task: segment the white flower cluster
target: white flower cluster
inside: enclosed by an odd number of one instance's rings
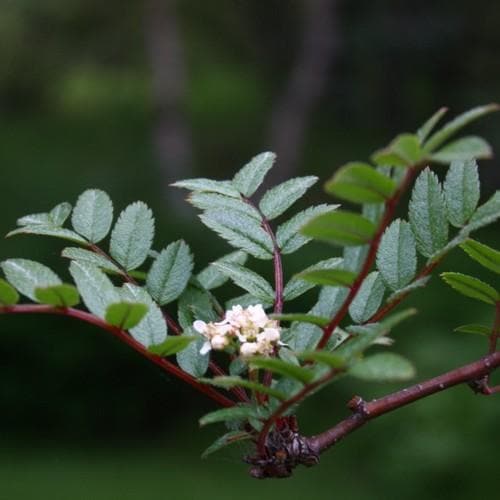
[[[234,306],[226,312],[223,320],[219,322],[212,322],[208,323],[198,320],[193,323],[193,328],[207,339],[199,353],[204,354],[211,350],[224,350],[228,348],[235,348],[244,359],[257,355],[268,356],[272,354],[276,345],[283,345],[280,341],[280,331],[277,321],[269,319],[264,310],[262,305],[258,304],[244,309],[239,305]]]

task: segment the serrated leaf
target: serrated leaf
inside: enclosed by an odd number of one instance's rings
[[[454,329],[455,332],[464,333],[478,334],[479,335],[490,336],[492,331],[491,327],[483,325],[477,324],[465,324],[467,325],[462,325]]]
[[[139,324],[130,329],[130,333],[134,339],[143,345],[148,348],[153,345],[161,344],[167,338],[167,325],[161,310],[144,288],[129,283],[125,283],[120,291],[121,299],[128,301],[146,304],[148,308],[148,312]]]
[[[34,214],[30,214],[17,219],[16,224],[19,226],[37,226],[35,225],[49,226],[53,225],[53,223],[49,213],[36,213]]]
[[[98,267],[106,271],[118,274],[122,272],[111,260],[100,254],[98,254],[92,251],[76,247],[67,247],[61,253],[62,257],[68,258],[72,260],[89,263]]]
[[[289,322],[297,322],[308,323],[316,325],[321,327],[325,326],[330,322],[330,318],[310,314],[300,313],[291,313],[287,314],[271,314],[270,317],[275,320]]]
[[[106,309],[109,304],[120,301],[119,293],[107,276],[97,267],[91,264],[77,261],[72,261],[70,265],[69,270],[77,286],[79,292],[85,305],[90,312],[99,317],[104,319]]]
[[[218,377],[204,379],[200,379],[200,382],[222,388],[229,389],[236,387],[241,387],[264,394],[269,395],[277,399],[282,400],[286,399],[286,394],[283,393],[271,387],[236,376],[216,376]]]
[[[110,248],[110,253],[112,257],[128,271],[138,268],[146,259],[151,246],[154,235],[154,220],[152,212],[145,203],[139,201],[131,204],[122,211],[111,233]]]
[[[15,288],[6,281],[0,277],[0,306],[11,306],[16,304],[19,300],[19,295]]]
[[[302,279],[300,274],[318,270],[338,268],[344,261],[340,258],[331,258],[319,262],[307,268],[297,275],[291,278],[284,288],[283,294],[285,301],[293,300],[315,287],[316,283]]]
[[[290,219],[279,226],[276,232],[276,238],[278,246],[281,250],[282,254],[289,254],[294,252],[306,244],[313,238],[307,237],[299,232],[300,229],[310,221],[317,216],[326,213],[331,212],[341,205],[330,205],[324,204],[319,206],[311,207],[298,213]]]
[[[198,336],[181,335],[179,336],[170,336],[160,344],[155,345],[151,345],[148,349],[148,351],[159,356],[166,357],[170,356],[179,352],[183,350],[193,341],[198,340]]]
[[[462,227],[470,218],[473,214],[477,206],[480,195],[480,187],[477,163],[473,160],[468,160],[464,161],[453,161],[450,166],[444,184],[444,192],[448,219],[451,224],[456,227]]]
[[[324,351],[306,351],[297,353],[297,357],[302,360],[307,361],[313,361],[319,363],[325,364],[332,368],[339,369],[345,367],[345,360],[340,356],[335,353]]]
[[[251,418],[259,419],[260,415],[255,407],[247,405],[237,405],[235,406],[214,411],[203,416],[199,421],[200,426],[221,422],[247,420]]]
[[[377,254],[377,266],[385,283],[393,290],[397,290],[402,288],[412,281],[415,275],[417,263],[416,246],[414,236],[409,223],[400,219],[396,219],[385,231],[382,237]]]
[[[397,187],[395,182],[391,178],[384,175],[376,170],[368,164],[359,162],[351,162],[338,169],[334,175],[325,185],[325,191],[342,199],[356,203],[379,203],[383,202],[392,196]]]
[[[254,157],[240,170],[235,175],[232,182],[235,188],[242,194],[247,197],[252,196],[262,183],[266,175],[273,165],[276,159],[276,154],[271,152],[264,152]]]
[[[378,309],[382,301],[385,289],[384,284],[379,272],[375,271],[367,275],[362,284],[356,296],[351,303],[349,309],[349,313],[352,319],[357,323],[361,323],[369,319]]]
[[[466,296],[480,300],[489,304],[495,304],[500,298],[498,292],[493,287],[474,277],[460,273],[452,272],[445,272],[440,274],[445,282],[458,292]]]
[[[415,290],[426,286],[431,277],[432,276],[425,276],[414,281],[410,283],[404,287],[397,290],[387,298],[386,302],[388,303],[393,301],[406,294]]]
[[[500,110],[500,107],[496,104],[488,104],[490,105],[481,106],[474,108],[458,116],[449,122],[445,124],[445,126],[433,134],[424,144],[424,151],[427,153],[434,151],[449,138],[461,129],[471,122],[489,113]]]
[[[244,265],[247,260],[248,255],[242,251],[235,251],[221,258],[210,264],[197,275],[197,278],[201,285],[207,290],[211,290],[221,286],[229,279],[227,275],[222,273],[216,266],[215,264],[219,262],[225,263],[226,262],[237,264]]]
[[[305,384],[310,383],[314,377],[314,373],[309,369],[285,362],[283,360],[275,358],[254,357],[249,360],[250,366],[257,368],[261,368],[301,382]]]
[[[500,252],[486,245],[471,239],[468,240],[460,245],[460,246],[471,258],[479,263],[486,268],[496,273],[500,274]]]
[[[378,353],[365,358],[356,363],[348,372],[350,375],[363,380],[385,382],[407,381],[415,376],[415,371],[414,367],[410,361],[400,355],[393,353],[387,352],[385,353]]]
[[[62,226],[69,216],[71,212],[72,208],[71,204],[67,202],[64,202],[57,205],[50,211],[49,216],[52,222],[56,226]]]
[[[146,315],[148,311],[148,307],[147,304],[126,302],[118,302],[109,305],[106,309],[105,314],[105,318],[106,322],[123,330],[128,330],[138,325]]]
[[[437,176],[427,167],[418,177],[414,186],[409,206],[409,217],[411,226],[416,239],[417,250],[426,257],[430,257],[446,245],[448,236],[448,223],[446,217],[446,210],[444,198]]]
[[[253,271],[240,265],[226,262],[219,262],[214,264],[221,272],[225,274],[238,286],[242,288],[257,298],[266,301],[270,301],[274,299],[274,291],[270,284],[262,277]]]
[[[233,212],[240,212],[256,220],[260,224],[262,218],[258,211],[251,205],[241,199],[238,199],[216,193],[204,192],[194,192],[188,196],[187,201],[200,210],[215,210]]]
[[[186,329],[191,328],[194,321],[198,319],[207,322],[216,321],[220,319],[218,314],[215,312],[213,299],[210,293],[198,286],[195,280],[192,279],[178,300],[178,319],[182,328]]]
[[[236,431],[231,431],[218,438],[202,453],[201,458],[204,459],[223,448],[235,443],[242,441],[251,439],[252,435],[244,431],[238,430],[234,430]]]
[[[146,282],[148,291],[152,296],[161,306],[171,302],[179,297],[186,287],[192,272],[193,266],[193,262],[189,247],[184,241],[180,240],[167,246],[153,263],[148,273]]]
[[[429,135],[446,112],[447,112],[448,108],[442,107],[435,112],[417,131],[417,136],[419,139],[421,144],[423,144]]]
[[[201,221],[208,227],[213,230],[233,246],[240,249],[257,258],[262,259],[271,259],[273,255],[273,243],[270,237],[256,220],[241,213],[229,213],[226,211],[208,210],[200,216]]]
[[[305,176],[291,179],[282,183],[266,192],[259,203],[259,207],[261,211],[267,219],[271,220],[277,217],[283,213],[299,199],[303,196],[308,189],[317,182],[318,177],[312,176]]]
[[[349,246],[344,248],[343,253],[343,268],[344,268],[353,272],[359,272],[367,256],[369,247],[366,245],[362,245],[360,246]]]
[[[36,288],[62,284],[60,279],[51,269],[44,265],[34,261],[26,259],[9,259],[0,263],[2,269],[8,282],[13,286],[23,295],[38,303],[35,293]]]
[[[72,307],[76,305],[80,302],[80,297],[77,288],[71,284],[62,284],[45,287],[39,287],[35,288],[35,296],[38,302],[58,307]]]
[[[480,137],[472,136],[468,136],[450,143],[431,155],[431,159],[436,162],[446,165],[453,161],[463,161],[471,159],[488,159],[492,157],[492,149],[488,142]]]
[[[490,199],[475,211],[466,227],[464,229],[470,232],[485,226],[495,221],[500,218],[500,191],[496,191]]]
[[[351,212],[337,210],[337,211],[324,214],[314,218],[302,228],[302,234],[337,245],[344,246],[355,246],[362,245],[369,242],[376,232],[376,225],[361,215]]]
[[[298,278],[319,285],[348,287],[353,283],[356,277],[356,273],[342,269],[325,269],[323,270],[315,270],[303,272],[297,275]]]
[[[83,192],[79,197],[73,211],[72,218],[72,224],[75,231],[93,243],[97,243],[106,237],[111,227],[113,216],[113,206],[110,198],[105,192],[97,189],[90,189]]]
[[[27,234],[47,236],[51,236],[67,240],[84,245],[88,245],[87,241],[74,231],[68,229],[52,226],[46,226],[41,224],[39,225],[27,225],[14,230],[8,233],[6,237],[22,234]]]
[[[223,195],[240,198],[240,194],[230,181],[219,181],[203,178],[198,178],[194,179],[190,179],[178,181],[172,184],[173,187],[184,188],[193,191],[218,193]]]
[[[189,343],[187,347],[181,351],[177,352],[176,357],[177,362],[181,369],[186,372],[195,377],[202,377],[206,372],[208,368],[209,360],[208,354],[202,355],[200,351],[206,341],[206,339],[200,335],[192,328],[187,328],[182,335],[195,336],[196,340]]]

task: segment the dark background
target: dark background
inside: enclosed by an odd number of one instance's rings
[[[214,0],[209,2],[158,0],[139,2],[81,0],[0,0],[0,234],[7,234],[19,216],[48,209],[64,199],[73,202],[81,191],[92,186],[108,191],[117,211],[139,198],[151,205],[157,217],[156,249],[183,236],[195,250],[197,270],[228,248],[198,223],[194,212],[168,184],[176,179],[197,176],[228,178],[253,155],[264,150],[278,151],[279,160],[271,181],[278,182],[295,175],[316,174],[324,180],[345,161],[366,158],[400,131],[412,131],[443,104],[454,114],[477,105],[500,100],[500,10],[495,2],[462,0],[435,2],[300,0],[288,1]],[[374,421],[323,456],[320,467],[300,471],[290,480],[257,482],[248,478],[236,450],[202,462],[198,456],[220,429],[197,429],[197,418],[213,407],[209,401],[168,377],[102,331],[63,317],[1,317],[0,329],[0,499],[49,498],[53,499],[246,498],[303,498],[310,496],[354,498],[481,498],[498,490],[499,399],[476,397],[462,386]],[[485,340],[451,333],[457,324],[491,320],[491,310],[448,291],[437,277],[411,300],[422,312],[414,321],[399,328],[394,349],[416,361],[419,377],[431,376],[478,357],[485,351]],[[311,399],[301,412],[304,433],[316,433],[345,415],[344,404],[355,392],[370,398],[397,389],[396,385],[370,385],[346,380]],[[43,261],[65,274],[59,254],[65,243],[31,236],[1,241],[0,259],[20,256]],[[310,245],[300,256],[285,261],[287,275],[329,253],[331,249]],[[470,128],[500,149],[500,117],[493,116]],[[485,197],[500,186],[499,164],[497,159],[482,163],[483,193]],[[443,270],[459,268],[481,276],[481,271],[457,250],[441,265]],[[480,240],[498,245],[497,228],[481,233]],[[310,194],[308,202],[327,199],[318,186]],[[306,310],[310,296],[295,308]]]

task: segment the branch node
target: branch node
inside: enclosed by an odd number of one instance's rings
[[[360,414],[365,417],[367,417],[370,413],[367,408],[365,400],[360,396],[356,395],[351,398],[347,404],[347,406],[351,412],[355,413]]]

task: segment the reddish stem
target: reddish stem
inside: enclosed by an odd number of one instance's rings
[[[500,337],[500,301],[497,301],[495,305],[495,318],[493,326],[491,333],[489,337],[489,353],[492,353],[496,351],[497,347],[498,338]]]
[[[73,308],[60,308],[46,305],[30,304],[22,304],[8,307],[0,307],[0,313],[19,314],[29,314],[33,313],[54,314],[72,317],[96,326],[111,333],[134,349],[147,359],[160,367],[165,371],[177,377],[187,383],[200,392],[204,393],[220,405],[224,407],[229,407],[234,406],[234,402],[211,387],[199,382],[192,376],[185,372],[165,358],[152,354],[123,330],[107,323],[103,320],[85,311]]]

